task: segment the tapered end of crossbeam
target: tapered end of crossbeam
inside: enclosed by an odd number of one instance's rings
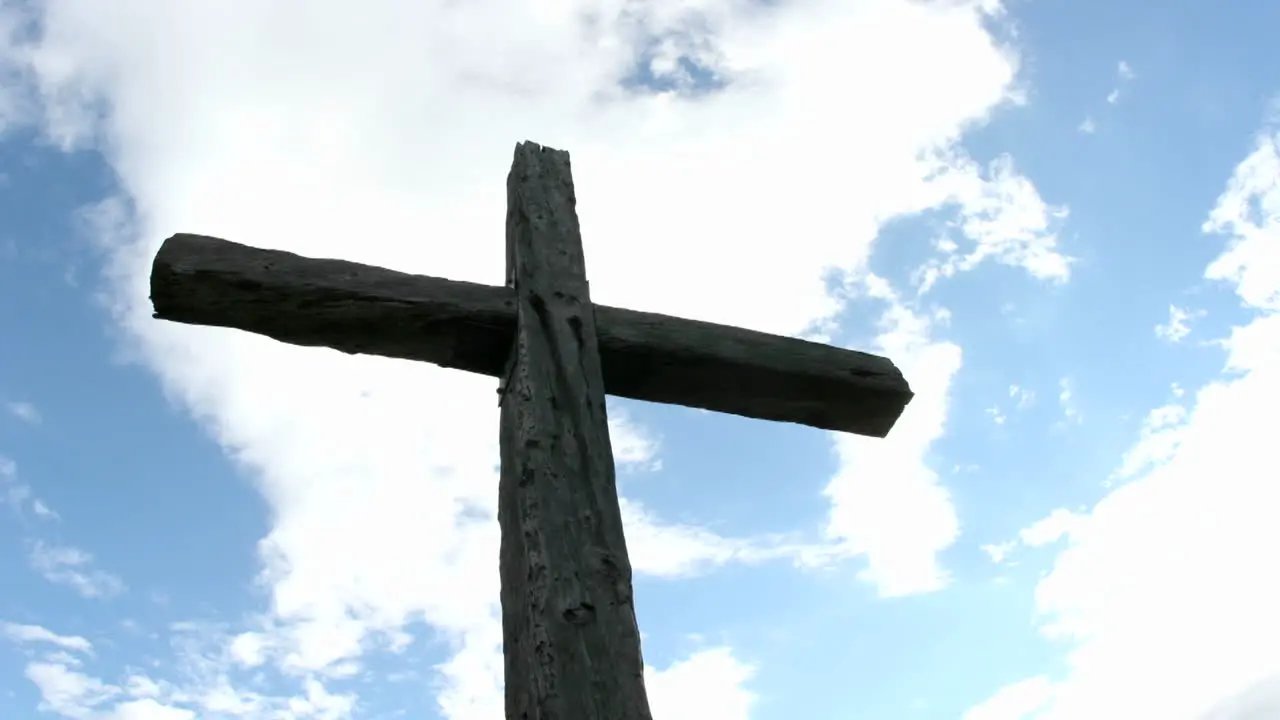
[[[801,424],[817,428],[883,438],[889,433],[914,395],[902,373],[889,358],[804,340],[710,323],[596,305],[598,333],[602,353],[606,390],[616,395],[730,413],[753,418]]]

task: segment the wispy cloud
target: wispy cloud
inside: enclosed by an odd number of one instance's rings
[[[1127,61],[1122,60],[1117,63],[1112,89],[1107,94],[1105,99],[1107,104],[1114,106],[1120,101],[1127,85],[1134,79],[1135,75],[1131,67]],[[1085,117],[1077,127],[1078,132],[1085,134],[1095,134],[1098,130],[1097,111]]]
[[[980,548],[989,558],[994,564],[1000,564],[1004,562],[1017,547],[1016,541],[1005,541],[1003,542],[980,545]]]
[[[39,541],[34,543],[29,556],[30,566],[49,582],[69,587],[85,598],[110,598],[120,594],[126,589],[123,581],[115,575],[92,567],[93,555],[71,546],[51,546]]]
[[[39,643],[55,645],[64,649],[87,654],[92,652],[92,644],[86,638],[79,636],[66,636],[60,635],[42,626],[22,624],[7,622],[0,622],[0,633],[10,640],[19,643]]]
[[[649,429],[645,428],[634,422],[630,415],[621,408],[616,406],[609,409],[609,434],[615,461],[621,468],[633,470],[660,471],[662,467],[661,460],[657,457],[659,442]]]
[[[1059,508],[1020,531],[1018,539],[1023,544],[1029,547],[1040,547],[1054,543],[1068,536],[1079,525],[1080,516],[1066,509]]]
[[[1024,410],[1032,406],[1035,401],[1035,394],[1032,390],[1013,384],[1008,388],[1009,403],[998,403],[989,407],[985,411],[996,425],[1003,425],[1009,418],[1011,413]]]
[[[14,417],[30,425],[39,425],[42,419],[41,414],[34,404],[26,401],[7,401],[5,405],[6,410]]]
[[[1031,390],[1014,384],[1009,386],[1009,396],[1015,400],[1016,407],[1019,409],[1025,409],[1031,407],[1035,401],[1035,393]]]
[[[1082,515],[1063,508],[1059,508],[1020,530],[1015,539],[979,546],[995,564],[1016,564],[1007,561],[1018,551],[1023,548],[1037,548],[1047,546],[1069,537],[1073,530],[1079,527],[1082,521]]]
[[[30,488],[24,485],[19,484],[17,480],[17,464],[11,459],[0,455],[0,501],[10,506],[20,508],[30,494]]]
[[[1064,417],[1064,422],[1075,424],[1082,422],[1082,416],[1080,412],[1075,394],[1074,383],[1070,378],[1062,378],[1059,382],[1058,402]]]
[[[1166,323],[1155,326],[1155,333],[1158,338],[1173,343],[1179,342],[1192,332],[1189,321],[1204,316],[1203,311],[1194,311],[1181,308],[1171,304],[1169,308],[1169,317]]]
[[[1114,105],[1118,102],[1121,96],[1122,88],[1135,77],[1133,70],[1127,61],[1122,60],[1117,64],[1116,79],[1116,85],[1110,92],[1107,97],[1107,102]]]
[[[38,518],[48,520],[56,520],[61,519],[59,515],[38,498],[32,498],[30,505],[31,512]]]
[[[17,462],[0,454],[0,505],[6,505],[15,513],[21,515],[28,512],[43,520],[59,520],[58,514],[50,508],[44,502],[34,495],[32,488],[19,480]]]

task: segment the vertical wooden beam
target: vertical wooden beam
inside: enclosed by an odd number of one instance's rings
[[[617,496],[593,306],[590,301],[568,153],[525,142],[518,145],[508,180],[507,248],[508,284],[515,288],[518,330],[501,391],[499,519],[501,527],[500,573],[505,651],[506,717],[510,720],[651,720],[644,680],[639,634],[633,606],[632,576]]]

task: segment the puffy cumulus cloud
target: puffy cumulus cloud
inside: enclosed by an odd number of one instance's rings
[[[1048,534],[1067,535],[1067,544],[1037,588],[1036,601],[1049,636],[1071,643],[1066,676],[1048,685],[1033,681],[1043,706],[1008,704],[1009,711],[979,718],[1065,720],[1094,717],[1156,717],[1174,720],[1244,720],[1275,715],[1280,639],[1280,587],[1274,580],[1275,548],[1280,545],[1280,527],[1274,515],[1280,496],[1275,480],[1274,425],[1267,420],[1280,397],[1280,197],[1280,132],[1263,132],[1254,150],[1237,168],[1202,229],[1227,240],[1224,252],[1207,267],[1206,277],[1226,282],[1253,316],[1222,341],[1227,361],[1223,377],[1150,413],[1137,445],[1125,456],[1117,475],[1127,479],[1086,514],[1060,515]]]
[[[646,669],[646,682],[654,717],[664,720],[692,720],[710,717],[723,718],[727,720],[747,720],[756,696],[744,687],[754,674],[754,668],[735,658],[728,648],[703,649],[663,670]]]
[[[274,521],[259,548],[271,605],[252,648],[245,640],[224,662],[270,662],[293,673],[336,672],[372,648],[402,645],[405,623],[424,619],[453,644],[439,701],[450,718],[496,702],[497,598],[495,503],[497,413],[492,380],[398,362],[288,346],[233,332],[175,326],[151,320],[145,283],[159,240],[175,231],[195,231],[313,256],[340,257],[420,273],[499,284],[503,273],[504,178],[514,141],[527,138],[572,150],[590,275],[596,301],[786,333],[801,332],[841,308],[824,281],[832,270],[858,273],[883,222],[907,214],[952,205],[961,217],[953,243],[964,270],[987,258],[1059,280],[1067,268],[1050,231],[1055,214],[1005,159],[984,170],[953,146],[962,132],[1014,97],[1017,58],[988,32],[998,3],[871,0],[768,4],[735,0],[417,3],[316,1],[45,0],[32,41],[6,45],[6,64],[33,79],[26,94],[48,137],[65,147],[96,145],[118,173],[122,195],[85,213],[96,242],[106,251],[113,310],[142,359],[256,482]],[[960,365],[960,349],[929,334],[935,320],[904,309],[890,314],[879,346],[900,360],[919,394],[893,439],[879,444],[840,440],[843,467],[829,489],[832,537],[870,562],[866,578],[893,594],[937,587],[944,577],[932,555],[956,535],[954,511],[920,456],[943,429],[948,382]],[[707,567],[763,554],[803,555],[757,539],[739,542],[699,529],[673,528],[631,503],[627,527],[640,569]],[[624,461],[647,456],[643,445],[620,443]],[[669,91],[638,90],[633,79],[646,74]]]

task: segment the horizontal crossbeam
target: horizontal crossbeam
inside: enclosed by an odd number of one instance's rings
[[[509,356],[517,324],[513,289],[409,274],[340,260],[306,258],[289,252],[261,249],[207,236],[180,234],[167,238],[153,262],[150,291],[156,318],[183,323],[226,327],[261,334],[286,343],[418,361],[499,377]],[[605,390],[613,395],[884,438],[913,395],[900,370],[887,358],[813,342],[711,323],[596,305],[595,315]]]

